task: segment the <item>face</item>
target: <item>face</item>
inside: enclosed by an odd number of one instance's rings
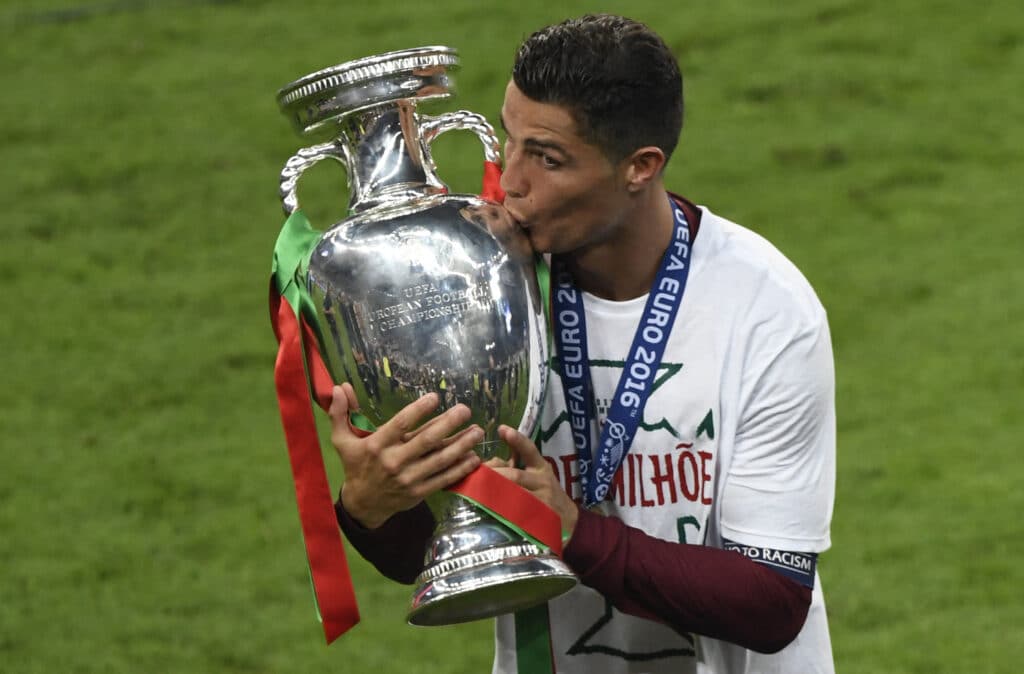
[[[580,254],[597,247],[613,245],[617,236],[621,235],[629,208],[624,165],[616,166],[597,147],[585,141],[577,131],[577,124],[568,110],[560,105],[537,102],[525,96],[511,81],[507,88],[502,110],[502,125],[506,133],[504,164],[501,186],[506,192],[505,206],[525,231],[534,249],[539,252]]]

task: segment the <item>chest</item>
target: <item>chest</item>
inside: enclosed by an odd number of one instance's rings
[[[718,332],[706,312],[693,308],[667,330],[662,358],[656,363],[629,357],[640,318],[637,311],[588,311],[586,337],[587,366],[593,391],[593,411],[588,429],[592,447],[601,448],[601,432],[606,426],[610,408],[615,407],[620,380],[631,375],[631,368],[650,368],[654,369],[647,399],[640,411],[636,435],[614,476],[605,507],[631,525],[638,526],[660,537],[673,540],[693,539],[697,531],[685,532],[677,520],[693,521],[699,530],[714,500],[718,452],[715,423],[721,412],[721,361]],[[561,366],[556,353],[541,418],[540,448],[567,493],[575,499],[580,500],[579,459],[572,434],[582,430],[574,425],[561,375]]]

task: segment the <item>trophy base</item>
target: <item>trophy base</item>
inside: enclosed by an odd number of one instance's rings
[[[560,558],[523,537],[465,499],[456,497],[449,499],[427,551],[425,569],[418,577],[407,619],[411,625],[434,626],[462,623],[517,611],[543,603],[573,588],[579,580]]]
[[[407,619],[411,625],[434,626],[455,624],[488,618],[525,609],[545,602],[573,588],[579,581],[561,559],[530,544],[522,544],[475,553],[460,560],[452,560],[448,565],[461,566],[438,576],[435,568],[421,574]]]

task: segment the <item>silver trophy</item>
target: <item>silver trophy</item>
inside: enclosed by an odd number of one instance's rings
[[[537,424],[547,375],[547,340],[544,317],[529,244],[501,206],[471,195],[451,194],[437,175],[429,144],[449,130],[472,130],[483,143],[486,160],[499,162],[499,142],[484,116],[464,111],[427,116],[417,112],[417,103],[453,95],[450,73],[459,64],[455,50],[445,47],[426,47],[388,53],[348,62],[307,75],[281,89],[277,102],[302,136],[331,140],[298,151],[281,173],[281,195],[287,215],[298,209],[297,182],[305,170],[326,157],[340,162],[347,172],[350,216],[326,230],[311,254],[306,280],[318,312],[321,354],[336,381],[351,381],[370,420],[379,425],[426,392],[438,392],[442,410],[464,402],[487,435],[475,449],[483,459],[508,454],[497,438],[497,425],[505,423],[530,436]],[[439,523],[426,553],[424,570],[416,581],[407,621],[419,625],[451,624],[499,615],[541,603],[572,588],[578,580],[557,556],[523,538],[464,498],[446,492],[429,502]]]

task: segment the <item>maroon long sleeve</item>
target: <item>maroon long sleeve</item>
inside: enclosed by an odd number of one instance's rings
[[[802,628],[811,600],[811,590],[735,552],[660,540],[617,520],[581,509],[574,533],[562,555],[583,583],[598,591],[624,612],[664,623],[681,632],[691,632],[735,643],[759,652],[774,653],[792,641]],[[429,508],[424,504],[395,515],[378,529],[368,530],[351,518],[338,499],[335,507],[339,524],[352,545],[386,577],[409,585],[423,569],[423,555],[435,523]]]
[[[422,502],[412,509],[395,514],[377,529],[367,529],[350,516],[339,497],[335,504],[336,517],[342,530],[353,547],[384,576],[401,583],[412,584],[423,567],[425,551],[435,525],[433,516],[428,506]]]
[[[624,612],[662,622],[681,632],[691,632],[731,642],[759,652],[770,653],[780,650],[795,638],[804,623],[811,602],[811,589],[737,553],[709,547],[676,543],[655,538],[625,524],[619,519],[581,510],[573,536],[563,552],[564,559],[580,577],[582,582],[598,591]]]

